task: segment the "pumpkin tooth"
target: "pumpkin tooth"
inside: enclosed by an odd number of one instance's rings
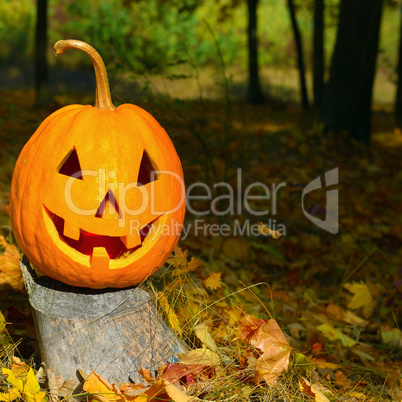
[[[80,236],[80,232],[81,232],[79,227],[69,222],[65,221],[64,222],[63,234],[66,238],[67,237],[74,240],[79,240]]]
[[[130,249],[138,246],[141,245],[141,238],[138,232],[134,231],[134,233],[130,235],[122,236],[120,238],[121,240],[124,244],[127,249]]]
[[[95,247],[94,246],[93,251],[91,258],[91,267],[95,269],[108,269],[109,267],[109,262],[110,258],[105,248],[103,247]]]

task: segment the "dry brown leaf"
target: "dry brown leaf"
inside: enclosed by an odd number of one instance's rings
[[[241,320],[237,329],[242,335],[244,340],[260,350],[262,354],[257,361],[254,381],[257,383],[262,379],[269,385],[274,383],[282,372],[287,369],[289,365],[290,353],[292,349],[285,337],[282,331],[274,319],[266,320],[260,320],[248,315]]]
[[[56,377],[56,376],[53,370],[49,369],[47,369],[47,376],[49,395],[49,401],[54,402],[60,401],[59,400],[59,391],[62,387],[64,383],[62,375],[61,377]]]
[[[314,384],[310,383],[306,378],[301,377],[299,381],[299,387],[302,392],[307,395],[311,397],[313,397],[316,402],[329,402],[329,399],[324,395],[322,391],[326,392],[331,393],[327,388],[319,384]]]
[[[358,316],[354,313],[352,311],[343,309],[342,307],[338,306],[333,303],[329,303],[326,308],[327,311],[331,314],[338,320],[352,325],[356,325],[362,327],[366,327],[369,323],[368,321]]]
[[[65,380],[61,388],[59,390],[58,395],[62,398],[66,398],[70,397],[73,393],[76,387],[75,382],[72,380]]]
[[[336,383],[341,386],[343,390],[347,389],[350,382],[347,378],[345,374],[340,370],[339,370],[334,373]]]
[[[266,320],[260,319],[258,319],[250,315],[246,315],[240,320],[235,332],[239,332],[235,339],[241,339],[250,341],[249,340],[249,339],[255,332],[258,328],[266,322]]]
[[[139,370],[138,371],[144,380],[149,384],[151,384],[155,382],[156,380],[153,376],[151,372],[147,369],[143,367]]]

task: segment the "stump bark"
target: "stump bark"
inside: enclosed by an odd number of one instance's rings
[[[142,382],[138,371],[142,366],[153,373],[162,365],[174,361],[177,353],[186,352],[186,346],[173,334],[160,317],[148,293],[137,287],[126,289],[110,289],[100,290],[72,287],[47,277],[37,277],[24,256],[21,266],[35,324],[42,361],[59,376],[66,380],[72,380],[78,385],[80,380],[78,369],[88,374],[93,370],[111,383],[134,382]]]

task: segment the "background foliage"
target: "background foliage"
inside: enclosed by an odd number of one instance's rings
[[[153,73],[163,72],[169,65],[189,58],[201,67],[217,63],[216,46],[206,24],[211,26],[220,45],[225,63],[245,70],[247,66],[247,50],[246,41],[247,15],[246,2],[237,0],[202,0],[173,0],[168,2],[161,0],[138,1],[128,0],[62,0],[49,0],[49,44],[53,43],[62,38],[72,37],[89,42],[105,56],[109,68],[140,73],[145,71]],[[288,11],[284,0],[259,0],[259,23],[260,65],[278,68],[295,67],[293,38],[291,32]],[[33,39],[35,15],[35,2],[31,0],[10,0],[0,3],[0,34],[3,39],[0,45],[0,58],[4,60],[10,59],[22,61],[33,55]],[[399,14],[396,1],[387,1],[382,25],[380,66],[391,74],[396,63],[398,36]],[[299,0],[297,18],[304,40],[304,49],[308,60],[312,59],[312,23],[313,0]],[[327,0],[326,5],[326,20],[325,47],[328,66],[335,39],[339,0]],[[78,64],[85,58],[75,54],[62,63]]]

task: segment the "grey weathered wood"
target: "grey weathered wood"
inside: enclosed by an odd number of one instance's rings
[[[96,290],[69,286],[47,277],[37,277],[26,259],[20,262],[35,324],[42,361],[60,377],[78,382],[77,369],[89,374],[93,370],[111,383],[140,382],[141,378],[138,371],[142,366],[153,372],[161,365],[174,361],[176,355],[186,350],[185,346],[168,328],[158,314],[155,306],[147,292],[139,288]]]

